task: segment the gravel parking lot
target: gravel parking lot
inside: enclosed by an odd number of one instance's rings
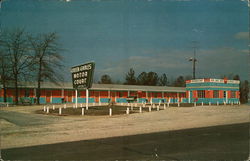
[[[2,148],[8,148],[57,143],[62,142],[85,140],[103,138],[107,138],[116,136],[120,136],[159,132],[210,126],[230,124],[249,122],[249,118],[250,106],[246,105],[234,106],[229,105],[225,106],[220,106],[176,107],[170,107],[165,110],[143,113],[142,114],[138,113],[129,115],[105,116],[56,116],[36,114],[35,111],[44,107],[42,106],[29,106],[1,108],[0,112],[2,140]]]

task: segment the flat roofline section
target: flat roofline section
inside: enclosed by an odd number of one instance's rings
[[[130,85],[112,84],[93,84],[90,90],[104,90],[123,91],[139,91],[162,92],[186,92],[186,88],[184,87],[177,87],[159,86],[153,86],[135,85]],[[74,89],[71,82],[61,82],[57,84],[56,84],[49,82],[42,82],[41,85],[41,89],[72,89],[70,90]],[[36,82],[23,82],[19,84],[19,88],[37,88],[37,86]],[[9,85],[8,87],[14,87],[13,85]],[[86,90],[84,89],[78,89],[81,90]]]
[[[187,79],[186,84],[193,83],[202,83],[206,82],[221,83],[236,84],[240,84],[240,81],[238,80],[234,80],[220,79],[206,78],[202,79],[196,79],[188,80]]]

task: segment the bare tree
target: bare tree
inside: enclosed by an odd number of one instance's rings
[[[7,102],[7,85],[9,80],[10,82],[10,74],[9,76],[10,71],[10,67],[8,61],[9,63],[9,59],[8,55],[4,54],[4,52],[2,48],[1,47],[0,54],[0,79],[3,86],[3,92],[4,98],[4,102]]]
[[[30,42],[34,53],[35,63],[32,67],[32,69],[34,72],[37,82],[37,90],[36,94],[37,100],[37,104],[41,104],[40,103],[41,82],[47,80],[52,82],[56,84],[58,84],[58,80],[61,80],[61,76],[58,71],[63,68],[62,62],[63,58],[60,54],[61,49],[59,48],[59,44],[57,43],[58,39],[57,34],[55,33],[50,33],[46,34],[41,34],[34,37],[30,36],[29,39]]]
[[[14,82],[15,92],[15,103],[18,104],[19,93],[18,90],[18,85],[20,82],[20,80],[24,78],[29,74],[28,69],[31,65],[33,61],[31,60],[32,58],[30,55],[29,44],[27,39],[27,35],[23,29],[16,29],[16,30],[4,32],[6,33],[3,36],[2,44],[4,52],[9,56],[8,62],[11,70],[10,72],[12,78]]]

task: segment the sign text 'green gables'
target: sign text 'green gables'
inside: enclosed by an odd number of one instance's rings
[[[93,77],[94,73],[95,63],[93,62],[89,62],[84,64],[72,67],[71,70],[72,76],[73,88],[78,89],[91,88],[92,84]]]

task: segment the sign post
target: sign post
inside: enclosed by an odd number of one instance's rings
[[[78,90],[76,88],[75,93],[75,98],[76,96],[75,101],[75,105],[76,103],[75,108],[77,108],[78,98]]]
[[[86,109],[88,109],[88,100],[89,94],[88,89],[91,88],[93,79],[95,64],[94,62],[89,62],[84,64],[75,66],[71,68],[72,78],[73,88],[75,89],[76,95],[75,93],[76,98],[75,99],[76,106],[77,108],[78,98],[77,100],[78,94],[78,89],[86,89]]]

